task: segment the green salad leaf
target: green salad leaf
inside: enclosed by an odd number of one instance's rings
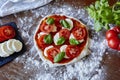
[[[120,2],[118,2],[112,6],[109,5],[108,0],[98,0],[94,3],[96,4],[93,4],[87,7],[86,10],[87,10],[89,15],[90,15],[90,17],[94,19],[94,27],[97,32],[103,29],[104,28],[108,30],[109,28],[109,24],[113,24],[120,25]]]

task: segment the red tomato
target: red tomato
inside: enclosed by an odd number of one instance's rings
[[[41,38],[38,39],[38,44],[41,48],[42,49],[43,49],[49,45],[47,44],[45,44],[44,39],[44,37],[47,35],[43,35],[39,37]]]
[[[42,23],[41,27],[40,25],[40,30],[44,32],[49,33],[54,29],[54,25],[47,25],[46,23]]]
[[[62,31],[61,29],[59,33],[60,37],[64,37],[65,39],[69,39],[70,33],[70,31],[66,29],[62,29]]]
[[[10,39],[14,38],[16,34],[14,28],[10,26],[2,26],[0,29],[0,37],[3,39],[0,39],[0,42]]]
[[[120,27],[115,26],[113,29],[107,31],[106,34],[106,38],[108,42],[108,46],[113,49],[120,50]]]
[[[80,50],[79,47],[75,46],[71,46],[69,45],[66,49],[66,54],[69,58],[73,58],[78,56],[80,54]]]
[[[86,35],[87,34],[85,28],[79,27],[75,27],[77,28],[73,29],[73,32],[72,32],[74,36],[77,40],[79,40],[83,39]]]
[[[60,51],[58,48],[53,47],[54,48],[51,48],[47,50],[47,55],[49,56],[47,56],[50,61],[51,59],[52,63],[54,58]]]

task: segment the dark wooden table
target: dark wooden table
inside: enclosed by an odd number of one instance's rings
[[[101,65],[104,70],[103,73],[103,77],[102,75],[100,80],[103,80],[102,76],[103,78],[104,76],[104,80],[120,80],[120,52],[115,51],[110,49],[108,49],[103,56],[103,58],[101,62]],[[0,80],[15,80],[13,79],[8,75],[16,75],[13,77],[17,77],[21,74],[16,74],[14,71],[15,70],[19,72],[21,72],[21,69],[23,69],[24,64],[19,63],[15,64],[17,63],[13,61],[0,68]],[[31,16],[31,14],[27,15],[26,14],[25,12],[21,12],[14,15],[11,15],[0,18],[0,22],[1,20],[0,24],[2,24],[13,21],[17,23],[18,25],[19,23],[16,19],[18,18],[15,16],[23,17],[27,16]],[[76,1],[76,3],[71,5],[75,6],[73,5],[77,6],[75,5],[79,6],[77,7],[81,6],[83,7],[90,4],[94,2],[96,0],[64,0],[64,2],[70,4],[75,1]],[[19,79],[17,80],[23,80],[23,79],[26,80],[27,80],[32,76],[29,76],[33,73],[32,70],[31,70],[29,74],[24,73],[20,76],[22,77],[23,77],[23,78]],[[115,3],[116,0],[110,0],[110,1],[111,6],[114,2]],[[10,69],[7,67],[12,66],[9,68],[13,68],[12,70],[8,70]],[[27,11],[28,14],[31,11]],[[39,19],[35,19],[36,22]],[[51,5],[54,1],[50,3]],[[23,74],[24,75],[24,74],[26,75],[24,77]],[[17,69],[18,68],[20,69]]]

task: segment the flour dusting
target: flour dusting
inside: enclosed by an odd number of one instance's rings
[[[88,15],[84,8],[78,7],[74,6],[76,5],[71,5],[67,3],[64,3],[64,0],[56,0],[50,4],[47,5],[36,9],[24,12],[24,16],[20,16],[20,14],[15,14],[14,17],[17,18],[17,24],[21,35],[24,40],[27,50],[23,55],[15,59],[14,63],[19,63],[23,65],[23,68],[17,70],[21,73],[26,74],[21,76],[23,77],[21,78],[19,77],[22,77],[17,75],[20,75],[16,72],[17,73],[16,76],[18,77],[13,77],[16,75],[8,75],[12,78],[10,80],[50,80],[103,80],[99,77],[102,76],[103,76],[103,70],[101,66],[102,57],[105,52],[107,48],[107,47],[105,44],[104,32],[96,33],[93,29],[94,22],[93,21]],[[92,53],[88,56],[77,62],[73,64],[59,67],[55,67],[51,68],[41,60],[38,54],[38,52],[35,48],[33,40],[33,38],[35,31],[36,28],[39,23],[40,20],[47,15],[51,15],[49,14],[63,14],[74,17],[80,20],[88,26],[90,39],[90,43],[89,48],[91,52]],[[78,2],[71,2],[74,4]],[[31,76],[26,76],[29,74]],[[13,71],[15,71],[14,69]],[[11,69],[12,71],[12,68]]]

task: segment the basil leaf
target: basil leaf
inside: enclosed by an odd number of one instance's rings
[[[69,43],[72,45],[77,45],[81,43],[77,40],[72,38],[69,40]]]
[[[52,41],[52,37],[49,33],[49,35],[46,35],[44,38],[44,42],[48,44],[51,44],[53,40]]]
[[[70,24],[65,20],[61,20],[60,22],[63,27],[71,29],[69,28],[71,27]]]
[[[48,18],[46,21],[47,24],[53,24],[54,23],[54,19],[52,18]]]
[[[54,61],[55,63],[59,62],[64,58],[65,54],[65,52],[61,52],[59,53],[54,57]]]
[[[60,37],[57,42],[57,45],[60,45],[64,43],[65,42],[65,38],[64,37]]]

